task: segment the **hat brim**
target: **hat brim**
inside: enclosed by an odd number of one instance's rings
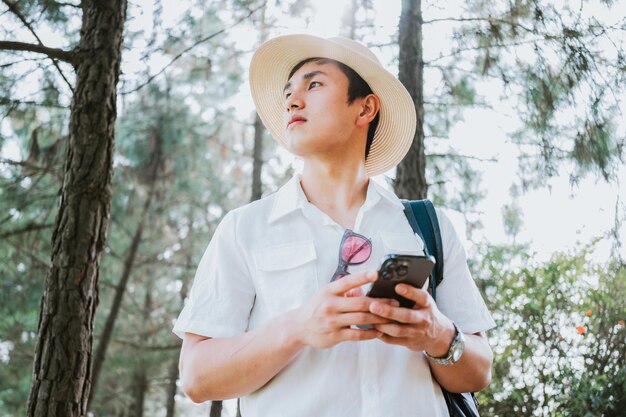
[[[317,57],[328,58],[341,62],[356,71],[367,83],[380,100],[380,119],[365,166],[368,176],[381,174],[396,166],[404,157],[412,144],[416,127],[416,114],[413,99],[398,79],[370,57],[358,52],[335,40],[322,38],[310,35],[286,35],[269,40],[259,47],[252,58],[249,74],[251,93],[257,111],[262,121],[274,138],[287,147],[285,138],[283,89],[290,72],[296,64],[307,58]]]

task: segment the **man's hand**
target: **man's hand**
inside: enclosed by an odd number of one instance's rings
[[[411,309],[392,306],[386,303],[374,302],[370,304],[370,312],[393,322],[375,325],[374,328],[382,333],[380,339],[386,343],[403,346],[416,351],[427,351],[431,356],[440,357],[446,355],[450,345],[455,335],[455,329],[452,321],[439,311],[434,301],[427,291],[404,284],[398,284],[395,289],[398,294],[415,302],[415,306]]]
[[[332,282],[323,288],[306,303],[300,307],[288,313],[292,318],[291,322],[295,329],[295,334],[300,343],[317,348],[328,348],[341,342],[348,341],[370,340],[378,337],[382,334],[377,330],[364,330],[351,328],[352,325],[381,325],[392,321],[371,313],[371,304],[374,303],[385,306],[398,305],[396,300],[376,299],[360,296],[355,296],[362,285],[377,280],[377,271],[369,271],[358,274],[348,275],[336,281]]]

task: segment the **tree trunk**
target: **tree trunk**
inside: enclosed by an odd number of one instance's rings
[[[254,139],[253,162],[252,185],[252,190],[251,201],[259,200],[262,196],[262,185],[261,176],[263,161],[263,140],[264,126],[258,114],[255,114],[254,129]]]
[[[260,199],[262,196],[262,183],[261,178],[263,162],[263,140],[265,128],[259,116],[255,112],[254,129],[253,169],[252,178],[252,185],[251,202]],[[267,31],[265,17],[266,6],[260,11],[259,24],[259,43],[261,44],[267,40]]]
[[[149,387],[149,383],[146,369],[147,367],[145,350],[144,352],[140,347],[136,351],[137,362],[135,365],[133,380],[133,384],[131,388],[133,395],[133,401],[130,410],[130,415],[134,417],[143,417],[144,408],[146,393]],[[151,310],[152,308],[152,282],[148,280],[144,302],[142,318],[144,324],[149,324]],[[148,340],[144,340],[148,345]]]
[[[166,417],[174,417],[175,413],[175,398],[177,391],[177,382],[179,375],[178,362],[178,358],[174,359],[170,365],[168,374],[169,382],[167,386],[166,401]]]
[[[221,417],[222,413],[223,404],[222,401],[212,401],[211,404],[210,413],[210,417]]]
[[[116,89],[119,76],[123,29],[126,16],[126,0],[82,0],[83,20],[78,49],[87,53],[87,57],[77,64],[76,84],[71,106],[70,131],[60,205],[52,238],[51,267],[47,273],[41,307],[27,415],[31,417],[63,417],[86,416],[91,383],[91,359],[94,318],[98,301],[98,285],[100,258],[105,245],[110,213],[112,170],[116,113]]]
[[[148,388],[148,384],[146,372],[144,368],[140,366],[135,372],[133,379],[133,384],[132,388],[133,396],[133,400],[132,405],[130,409],[130,415],[134,417],[143,417],[143,413],[145,400],[145,395]]]
[[[156,145],[151,159],[150,188],[142,209],[142,212],[129,249],[126,251],[127,255],[124,264],[123,270],[118,284],[115,289],[115,293],[112,305],[104,326],[98,347],[94,356],[94,360],[92,376],[92,387],[89,402],[91,404],[96,393],[102,367],[105,360],[107,350],[112,336],[115,323],[118,316],[126,289],[133,267],[136,256],[141,242],[144,228],[149,217],[148,214],[155,192],[159,168],[162,161],[162,142],[160,134],[154,130],[152,133],[152,141]]]
[[[175,413],[175,397],[178,391],[177,383],[179,376],[179,362],[177,357],[172,362],[169,369],[169,381],[167,389],[166,408],[166,417],[174,417]],[[181,308],[184,306],[184,302],[187,297],[190,282],[188,278],[183,280],[180,292]],[[188,269],[190,269],[192,264],[191,254],[187,253],[186,258],[186,264]],[[189,215],[189,221],[190,225],[193,221],[193,216]],[[182,347],[182,343],[179,339],[180,346]]]
[[[399,198],[418,199],[426,198],[428,185],[425,176],[424,127],[423,74],[422,41],[422,25],[421,0],[403,0],[399,26],[399,79],[407,89],[414,101],[417,118],[417,125],[415,135],[410,149],[403,161],[398,165],[394,182],[394,189]]]

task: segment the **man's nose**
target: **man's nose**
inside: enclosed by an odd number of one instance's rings
[[[289,96],[286,101],[287,112],[288,111],[296,109],[300,109],[304,107],[304,102],[299,92],[297,91],[293,91]]]

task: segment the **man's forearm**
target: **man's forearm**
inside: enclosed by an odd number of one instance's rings
[[[180,359],[181,382],[184,390],[193,401],[198,402],[231,398],[246,395],[262,387],[291,362],[304,346],[320,349],[328,348],[345,341],[373,340],[380,335],[379,331],[352,329],[351,325],[375,325],[390,322],[369,312],[373,299],[365,297],[345,297],[346,293],[376,279],[376,271],[366,271],[334,281],[321,289],[301,306],[275,318],[262,327],[232,338],[210,339],[190,333],[185,334]],[[392,301],[378,299],[378,303],[387,303]]]
[[[194,402],[234,398],[248,394],[262,387],[287,365],[303,347],[292,335],[291,328],[284,315],[262,327],[235,337],[218,339],[209,339],[186,333],[183,343],[180,362],[181,382],[184,390]]]
[[[491,378],[491,370],[493,358],[492,351],[488,343],[485,335],[479,334],[464,334],[465,338],[465,348],[460,360],[455,365],[439,365],[429,360],[432,373],[440,385],[447,390],[451,392],[474,392],[479,391],[489,385]]]

